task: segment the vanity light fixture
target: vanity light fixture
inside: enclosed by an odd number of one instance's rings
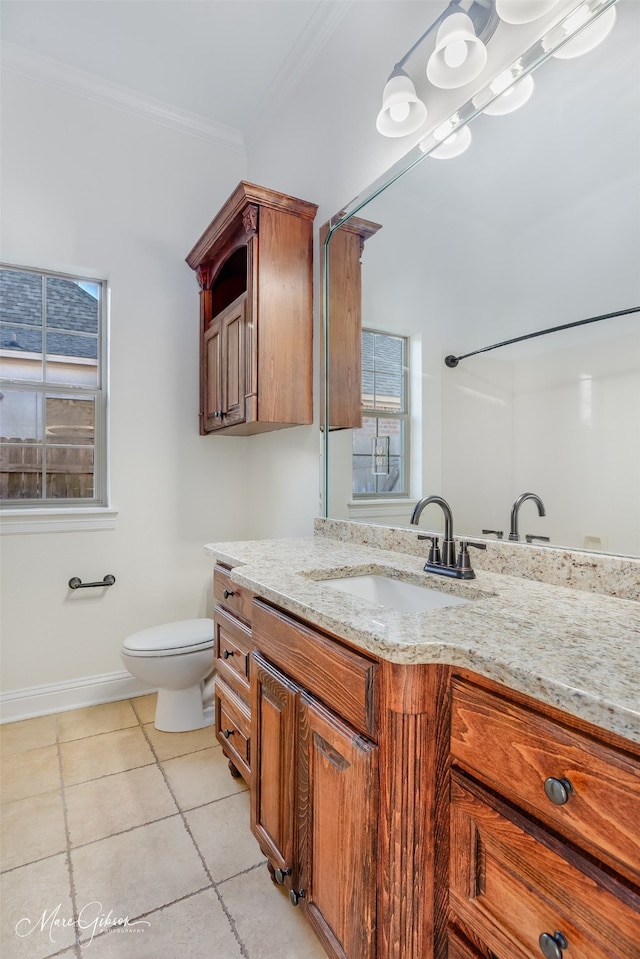
[[[496,0],[496,9],[499,16],[506,23],[517,25],[530,23],[540,18],[550,12],[556,4],[558,0]]]
[[[589,52],[601,43],[613,28],[616,18],[616,11],[614,6],[610,7],[595,20],[586,26],[583,25],[591,18],[591,12],[587,3],[583,3],[572,15],[566,19],[560,28],[568,37],[580,29],[580,33],[553,53],[554,58],[561,59],[573,59]]]
[[[432,88],[451,90],[466,86],[484,72],[489,58],[486,45],[493,36],[501,20],[514,26],[531,23],[550,13],[560,0],[450,0],[447,7],[395,66],[385,86],[382,107],[376,121],[377,130],[386,137],[400,137],[420,131],[428,117],[427,105],[417,93],[416,84],[405,68],[410,58],[431,34],[435,33],[434,46],[426,66],[426,76]],[[441,126],[422,138],[419,145],[422,152],[439,159],[457,156],[469,147],[471,136],[465,124],[477,111],[496,116],[509,114],[525,104],[534,92],[534,81],[530,74],[532,50],[538,49],[538,57],[551,54],[559,59],[568,59],[590,51],[607,36],[615,21],[614,0],[584,0],[561,21],[557,19],[545,35],[527,53],[527,64],[521,58],[497,75]]]
[[[460,12],[449,15],[438,29],[435,48],[428,61],[426,70],[427,78],[434,86],[445,89],[454,89],[464,86],[479,76],[486,64],[488,56],[486,46],[476,34],[473,22],[467,14]]]
[[[441,145],[431,151],[430,156],[437,159],[449,159],[460,155],[467,150],[471,142],[471,133],[468,126],[463,126],[443,141]]]
[[[378,115],[376,123],[377,130],[384,136],[393,137],[405,136],[418,130],[424,123],[427,117],[427,109],[425,105],[417,96],[414,84],[408,75],[400,65],[396,67],[385,85],[382,108]]]
[[[484,113],[494,116],[506,115],[518,109],[528,101],[534,91],[534,80],[530,74],[514,83],[514,76],[510,70],[504,72],[509,74],[509,83],[506,89],[500,90],[499,77],[490,85],[491,92],[501,94],[484,108]]]
[[[427,106],[417,95],[415,85],[405,69],[405,64],[430,35],[437,31],[434,48],[427,62],[426,71],[427,77],[432,86],[443,89],[453,89],[464,86],[477,77],[485,67],[487,60],[486,43],[494,33],[499,21],[495,8],[495,0],[450,0],[448,6],[396,64],[384,88],[382,107],[375,122],[379,133],[388,137],[400,137],[416,132],[427,120]]]
[[[471,142],[471,132],[468,126],[460,126],[460,116],[455,112],[450,118],[433,131],[433,137],[441,144],[430,152],[430,156],[439,159],[449,159],[462,154],[469,146]],[[425,152],[430,149],[429,138],[425,139],[419,146]]]

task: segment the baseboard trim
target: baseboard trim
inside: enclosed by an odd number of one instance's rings
[[[116,672],[57,683],[26,688],[0,693],[0,723],[8,723],[94,705],[117,701],[151,693],[157,690],[139,681],[126,671]]]

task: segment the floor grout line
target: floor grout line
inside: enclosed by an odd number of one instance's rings
[[[75,921],[77,914],[77,898],[74,879],[71,855],[71,845],[65,789],[62,758],[56,719],[56,740],[60,780],[60,794],[63,814],[66,842],[66,861],[69,880],[72,915]],[[76,959],[80,959],[81,955],[78,923],[74,922],[74,948]]]
[[[28,863],[22,863],[2,871],[9,873],[44,862],[64,854],[73,919],[77,916],[79,891],[75,888],[74,857],[77,851],[96,844],[180,816],[182,825],[198,857],[204,873],[200,881],[206,881],[202,887],[181,895],[170,901],[150,908],[131,919],[147,919],[181,903],[185,903],[210,890],[216,898],[229,930],[239,952],[238,959],[256,959],[263,956],[263,950],[259,943],[255,945],[244,941],[237,922],[242,922],[243,912],[236,909],[237,921],[233,911],[227,903],[230,894],[232,905],[239,891],[230,884],[237,880],[242,888],[242,878],[255,874],[265,867],[265,858],[220,880],[215,880],[212,870],[216,870],[216,858],[212,859],[210,867],[189,823],[189,818],[192,813],[244,796],[246,801],[247,788],[235,789],[236,780],[230,780],[229,787],[232,791],[184,809],[178,798],[180,790],[173,787],[170,777],[171,763],[175,760],[186,759],[211,748],[218,748],[224,756],[221,745],[214,740],[211,745],[201,746],[202,739],[198,740],[198,747],[163,759],[159,754],[167,744],[160,743],[154,745],[147,705],[128,700],[153,758],[148,762],[127,769],[104,773],[76,783],[65,783],[65,745],[92,740],[99,742],[101,737],[124,730],[136,729],[136,724],[82,736],[75,739],[61,739],[57,721],[55,740],[52,744],[56,749],[59,789],[45,790],[45,793],[57,793],[61,799],[64,824],[64,849]],[[98,838],[72,845],[71,832],[74,821],[74,806],[70,805],[70,799],[77,787],[84,787],[102,780],[107,780],[153,766],[157,768],[175,806],[176,810]],[[87,952],[88,946],[93,938],[103,938],[110,930],[104,929],[89,939],[86,932],[74,921],[74,943],[49,954],[49,959],[62,955],[74,955],[76,959],[90,959]],[[16,755],[27,754],[39,746],[19,751]],[[83,797],[79,794],[76,801],[82,803]],[[206,812],[202,821],[206,826],[207,816]],[[216,755],[216,765],[221,757]],[[218,921],[225,923],[220,915]],[[256,855],[263,855],[257,849]],[[202,905],[192,907],[202,909]],[[233,860],[228,864],[233,867]],[[21,799],[33,798],[28,796]]]
[[[246,946],[240,935],[234,918],[227,907],[209,868],[205,858],[197,843],[183,811],[175,795],[161,762],[158,758],[153,743],[142,726],[141,728],[154,755],[161,774],[172,797],[178,808],[185,829],[199,857],[206,874],[217,897],[220,905],[229,923],[232,932],[239,946],[243,959],[250,959]]]

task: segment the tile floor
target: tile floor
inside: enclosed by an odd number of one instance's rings
[[[179,734],[160,733],[153,725],[155,696],[147,696],[1,726],[1,910],[0,949],[3,959],[214,959],[327,959],[299,911],[292,908],[284,891],[271,882],[262,854],[249,829],[249,795],[244,781],[232,778],[212,728]]]

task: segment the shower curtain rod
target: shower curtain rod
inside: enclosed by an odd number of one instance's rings
[[[634,307],[604,314],[538,331],[503,341],[469,353],[456,357],[452,355],[446,356],[444,361],[447,368],[454,368],[458,366],[459,361],[475,355],[533,338],[563,330],[640,311],[640,306]]]

